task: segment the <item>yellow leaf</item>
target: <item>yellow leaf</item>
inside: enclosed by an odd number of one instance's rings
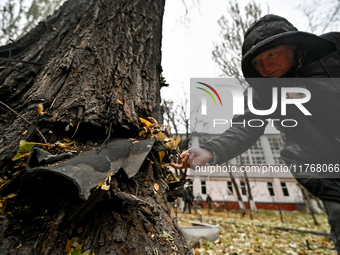
[[[81,251],[82,249],[83,244],[82,246],[82,244],[78,244],[75,249]]]
[[[7,182],[1,184],[0,187],[1,188],[6,185],[6,184],[10,182],[10,180],[5,181]]]
[[[124,105],[124,103],[118,99],[116,100],[118,100],[118,104],[123,105]]]
[[[168,141],[165,145],[171,148],[172,149],[176,149],[177,148],[176,143],[173,139],[170,139],[170,141]]]
[[[87,250],[81,255],[90,255],[91,251],[91,249]],[[93,255],[95,255],[94,251],[92,254]]]
[[[141,122],[143,126],[149,127],[152,123],[147,120],[146,120],[142,118],[138,117]]]
[[[162,161],[166,153],[164,152],[166,151],[159,151],[158,153],[159,155],[160,163],[162,163]]]
[[[65,252],[69,252],[71,250],[73,242],[71,241],[73,240],[67,240],[67,243],[65,248]]]
[[[143,131],[139,132],[139,136],[141,137],[147,132],[145,130],[141,130]]]
[[[42,116],[43,114],[44,116],[45,112],[43,112],[43,104],[42,103],[37,106],[37,110],[38,114]]]
[[[18,195],[14,193],[10,193],[12,194],[7,195],[6,199],[12,198]]]
[[[178,135],[176,139],[175,143],[176,149],[179,143],[180,143],[181,139],[180,135]]]
[[[63,140],[68,143],[72,142],[72,140],[71,139],[67,137],[68,138],[64,138]]]
[[[160,132],[155,135],[157,138],[159,140],[163,142],[167,139],[169,138],[162,132]]]
[[[73,237],[70,241],[68,238],[67,243],[65,249],[66,253],[67,252],[71,251],[71,248],[74,246],[75,247],[79,244],[77,243],[78,239],[77,237]]]
[[[159,186],[156,182],[154,185],[154,189],[157,191],[159,191]]]
[[[168,182],[172,182],[176,181],[173,175],[169,175],[168,178]]]

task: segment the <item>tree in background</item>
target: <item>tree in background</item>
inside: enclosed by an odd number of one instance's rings
[[[251,1],[241,9],[240,4],[238,0],[230,0],[227,8],[228,16],[222,16],[218,22],[221,28],[221,32],[222,42],[214,45],[214,49],[212,53],[213,58],[220,68],[222,72],[222,76],[238,79],[242,87],[246,88],[247,85],[244,79],[241,69],[242,49],[242,45],[245,32],[253,22],[269,12],[269,7],[267,7],[265,11],[256,1]],[[340,22],[340,0],[329,0],[325,1],[317,0],[313,0],[312,3],[304,1],[298,5],[297,9],[301,11],[307,19],[308,23],[305,30],[314,33],[322,33],[326,31],[338,30]]]
[[[164,116],[164,122],[168,125],[174,130],[174,134],[177,136],[179,134],[178,127],[180,123],[178,122],[180,122],[178,118],[177,112],[177,108],[175,105],[174,101],[167,100],[163,100],[163,104]]]
[[[214,49],[212,53],[214,61],[218,64],[222,72],[222,76],[233,78],[237,79],[242,87],[246,88],[247,86],[241,70],[242,51],[242,47],[244,35],[250,25],[264,15],[261,5],[251,0],[241,11],[239,1],[235,0],[230,0],[227,8],[228,12],[228,16],[222,16],[218,22],[221,28],[222,43],[214,45]],[[303,1],[298,7],[308,20],[308,25],[306,30],[314,33],[318,32],[322,33],[333,29],[337,30],[340,22],[340,0],[328,0],[327,2],[319,0],[313,0],[313,3]],[[249,183],[248,178],[246,178],[247,185],[249,188]],[[266,13],[269,13],[269,8],[267,7]],[[231,180],[236,183],[232,176],[231,175]],[[238,187],[234,186],[237,192]]]
[[[313,0],[312,3],[304,1],[300,4],[299,3],[298,9],[302,11],[307,18],[308,22],[308,26],[306,27],[306,31],[309,31],[313,33],[323,33],[327,31],[333,31],[331,30],[337,31],[339,30],[340,20],[340,0]]]
[[[27,1],[21,0],[8,0],[1,3],[0,8],[0,14],[1,18],[0,25],[0,43],[5,44],[17,39],[25,34],[37,25],[39,21],[43,21],[47,16],[52,14],[65,0],[31,0]]]
[[[191,111],[189,103],[189,98],[184,89],[183,88],[182,97],[177,97],[177,101],[171,100],[164,100],[162,105],[164,113],[163,112],[164,123],[168,125],[175,131],[174,133],[176,136],[181,133],[185,133],[185,139],[181,143],[181,150],[185,150],[189,148],[189,143],[190,135],[193,131],[193,125],[190,125],[190,117],[193,112]]]
[[[223,76],[227,77],[236,78],[244,89],[247,86],[241,70],[242,48],[243,39],[246,31],[253,22],[261,17],[263,12],[260,5],[253,1],[250,2],[241,10],[238,0],[230,0],[227,8],[228,12],[228,16],[222,16],[218,22],[221,28],[222,43],[214,45],[214,49],[212,53],[214,61],[217,63],[223,73]]]

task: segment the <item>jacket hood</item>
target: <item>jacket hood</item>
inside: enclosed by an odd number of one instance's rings
[[[267,50],[282,45],[291,44],[296,45],[298,49],[306,52],[305,56],[304,63],[311,63],[329,54],[337,49],[336,45],[332,42],[310,33],[298,31],[289,21],[279,16],[270,14],[263,17],[257,21],[249,28],[245,34],[242,49],[242,70],[245,78],[252,77],[262,77],[252,66],[251,61],[254,57]]]

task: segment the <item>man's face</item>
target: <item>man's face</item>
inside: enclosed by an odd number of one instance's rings
[[[252,60],[252,64],[257,71],[264,77],[274,78],[278,78],[286,74],[289,69],[293,66],[294,62],[294,47],[290,45],[283,45],[270,49],[262,53],[257,56]]]

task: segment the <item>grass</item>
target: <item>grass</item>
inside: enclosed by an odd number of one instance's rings
[[[272,227],[281,227],[302,230],[329,233],[329,227],[326,214],[321,214],[315,215],[319,225],[315,225],[311,215],[305,212],[293,211],[294,212],[287,211],[283,212],[283,218],[284,222],[281,222],[279,212],[275,211],[261,211],[254,213],[252,221],[248,211],[243,218],[240,212],[234,211],[230,211],[218,212],[210,211],[210,216],[207,209],[202,209],[202,222],[220,226],[219,240],[215,242],[214,241],[200,240],[193,249],[194,254],[211,254],[215,255],[224,254],[232,255],[251,254],[279,254],[300,255],[311,254],[316,255],[320,254],[335,255],[337,254],[332,242],[328,237],[294,231],[285,231],[274,229]],[[187,214],[177,211],[177,221],[180,226],[186,226],[191,225],[189,221],[199,221],[199,214],[192,211],[192,214]],[[175,217],[175,209],[172,209],[173,217]]]

